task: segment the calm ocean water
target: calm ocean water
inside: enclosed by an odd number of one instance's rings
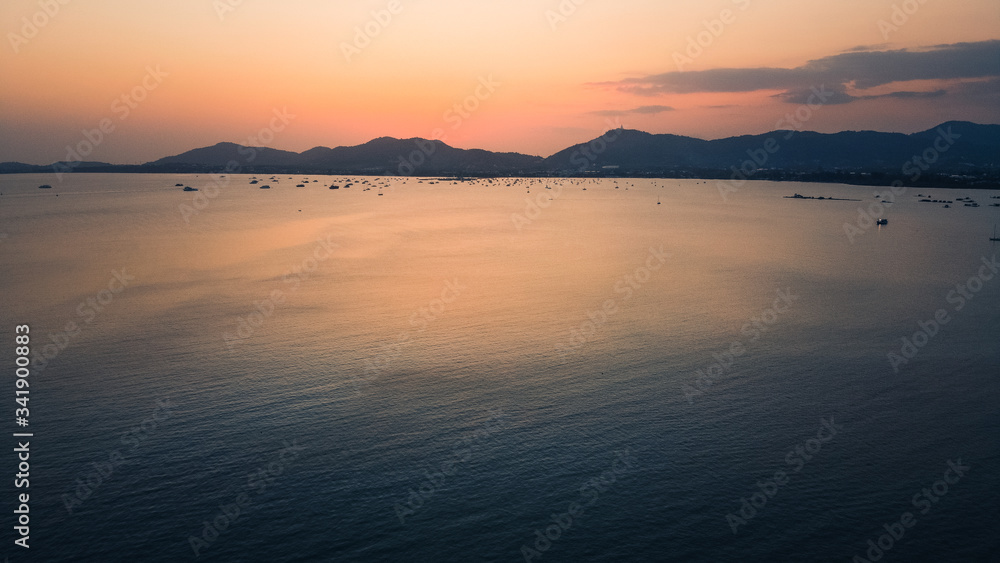
[[[888,225],[844,233],[875,200],[869,187],[751,182],[722,200],[714,182],[687,180],[502,180],[462,183],[428,180],[262,176],[263,191],[246,177],[74,174],[57,183],[48,176],[0,176],[0,254],[5,366],[14,366],[14,325],[30,324],[36,366],[30,378],[30,551],[13,545],[15,455],[8,452],[4,554],[14,561],[845,561],[1000,561],[1000,280],[987,266],[1000,251],[988,238],[1000,219],[999,192],[910,189],[887,208]],[[783,199],[795,192],[861,202]],[[955,201],[951,209],[920,202],[917,194]],[[13,420],[14,374],[6,386]],[[982,207],[965,207],[959,198],[973,197]]]

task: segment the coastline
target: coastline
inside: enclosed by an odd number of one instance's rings
[[[256,167],[243,170],[239,174],[274,175],[279,174],[325,176],[424,178],[434,177],[449,181],[464,181],[478,179],[550,178],[555,179],[599,179],[730,180],[731,171],[711,170],[672,171],[668,173],[652,171],[633,171],[618,173],[598,173],[525,171],[515,174],[499,174],[429,170],[420,170],[421,174],[408,175],[388,174],[384,171],[364,170],[325,170],[271,167]],[[875,187],[885,187],[901,181],[902,186],[916,188],[992,190],[1000,190],[1000,173],[977,176],[962,176],[944,173],[926,173],[916,181],[911,181],[905,175],[881,171],[805,172],[779,170],[755,172],[753,181],[790,182]],[[154,167],[143,165],[81,166],[68,174],[227,174],[217,167],[201,166],[174,166]],[[19,174],[44,176],[57,173],[51,166],[33,166],[34,170],[0,170],[0,176]]]

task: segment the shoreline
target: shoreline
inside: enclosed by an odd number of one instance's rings
[[[291,175],[431,179],[443,181],[468,181],[482,179],[619,179],[727,181],[732,179],[722,171],[701,170],[679,173],[638,172],[629,174],[589,173],[549,173],[529,172],[515,174],[456,173],[452,172],[432,171],[419,175],[409,175],[387,174],[374,171],[355,171],[283,169],[260,168],[242,171],[237,175]],[[954,174],[924,174],[917,182],[909,182],[905,176],[880,172],[815,172],[759,171],[755,176],[745,181],[824,184],[871,187],[888,187],[899,181],[908,188],[1000,190],[1000,175],[983,177],[958,177]],[[74,170],[67,174],[99,174],[230,175],[226,172],[211,168],[180,169],[176,168],[152,169],[141,165],[117,165],[105,167],[88,167]],[[50,167],[41,167],[49,170],[17,171],[0,171],[0,175],[27,175],[46,176],[57,173]]]

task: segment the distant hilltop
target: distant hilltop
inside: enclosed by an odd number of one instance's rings
[[[616,128],[586,143],[571,146],[548,157],[455,148],[437,140],[382,137],[357,146],[329,148],[318,147],[299,153],[263,147],[249,147],[231,143],[220,143],[140,165],[114,165],[95,162],[57,163],[47,166],[0,162],[0,173],[78,172],[235,173],[311,173],[379,175],[529,176],[542,175],[577,176],[643,176],[798,180],[880,184],[888,178],[914,176],[948,178],[966,185],[996,186],[1000,175],[1000,126],[954,121],[914,134],[849,131],[832,134],[787,130],[713,140]]]

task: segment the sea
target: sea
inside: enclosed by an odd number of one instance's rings
[[[372,562],[719,562],[1000,561],[1000,244],[989,241],[1000,218],[1000,191],[878,187],[749,181],[740,185],[695,179],[401,178],[283,175],[73,174],[0,176],[0,327],[7,411],[2,555],[15,562]]]

